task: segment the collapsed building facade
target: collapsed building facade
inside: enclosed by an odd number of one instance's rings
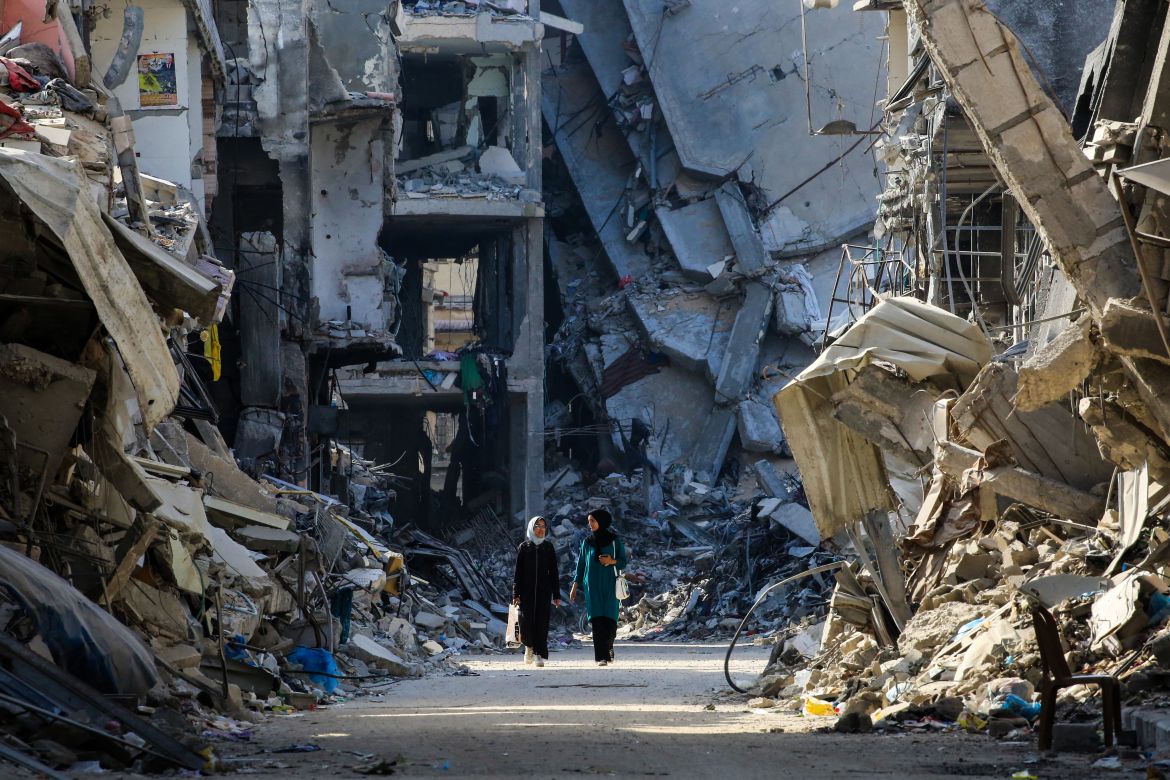
[[[842,9],[775,8],[769,2],[714,9],[691,3],[564,2],[554,9],[584,26],[584,31],[547,44],[542,101],[550,152],[545,182],[550,204],[549,261],[561,308],[550,321],[550,428],[601,428],[596,441],[569,435],[564,439],[586,467],[635,468],[644,460],[663,473],[673,465],[703,483],[714,484],[729,460],[784,457],[784,438],[768,399],[790,376],[810,361],[844,240],[867,234],[873,223],[872,200],[880,187],[864,133],[874,124],[873,93],[883,68],[876,19]],[[661,479],[650,480],[651,512],[661,508]],[[704,37],[714,23],[722,32]]]
[[[364,684],[455,666],[460,650],[502,647],[507,613],[500,572],[481,563],[508,543],[509,522],[540,509],[543,472],[542,227],[538,62],[543,27],[538,3],[470,4],[442,11],[426,3],[305,4],[163,0],[124,4],[0,2],[0,464],[0,591],[4,759],[48,776],[91,759],[108,768],[208,770],[217,758],[177,739],[189,731],[237,739],[257,711],[302,707]],[[493,541],[479,562],[428,532],[470,529]],[[149,722],[108,696],[153,704]],[[46,742],[43,730],[65,720],[81,730]],[[438,475],[442,433],[449,452],[446,483]]]
[[[849,258],[847,291],[838,297],[856,323],[828,336],[821,356],[774,397],[818,528],[858,557],[839,575],[818,653],[793,654],[790,642],[777,647],[766,691],[836,702],[844,731],[901,721],[955,721],[1002,736],[1038,717],[1075,714],[1095,693],[1082,687],[1057,699],[1038,615],[1057,614],[1053,638],[1080,669],[1119,680],[1123,697],[1133,705],[1157,699],[1165,666],[1165,475],[1166,300],[1160,210],[1164,202],[1165,7],[1152,3],[1096,4],[1054,26],[1047,6],[943,0],[936,2],[858,2],[857,10],[884,14],[891,51],[882,150],[887,172],[873,244]],[[1139,708],[1126,719],[1152,749],[1164,739]],[[1054,34],[1087,55],[1083,71],[1044,44]],[[1051,726],[1041,726],[1041,748],[1052,745]],[[1065,746],[1093,743],[1092,735],[1064,741]]]
[[[1082,3],[1075,18],[1054,4],[941,0],[719,4],[677,0],[283,3],[278,0],[148,0],[133,4],[0,2],[0,410],[3,655],[5,757],[39,771],[74,754],[34,742],[56,708],[81,723],[121,722],[150,748],[96,732],[81,746],[111,767],[204,769],[208,758],[175,741],[172,710],[230,741],[253,711],[312,706],[335,692],[361,694],[360,680],[414,676],[504,644],[509,549],[524,518],[548,508],[554,547],[567,556],[583,539],[585,512],[606,505],[637,544],[623,638],[730,638],[749,626],[776,645],[758,692],[843,719],[841,728],[930,719],[1001,733],[1023,725],[1004,702],[1034,695],[1043,669],[1027,619],[1036,603],[1055,611],[1076,663],[1119,678],[1134,703],[1161,684],[1168,661],[1166,562],[1170,437],[1166,206],[1167,9],[1155,0]],[[100,694],[142,697],[163,712],[153,724],[113,708]],[[769,591],[764,584],[808,575],[797,590]]]
[[[391,508],[429,528],[441,516],[459,516],[463,498],[507,518],[537,511],[542,477],[543,357],[537,320],[542,300],[541,201],[535,77],[531,74],[543,27],[532,14],[467,6],[452,14],[423,4],[360,4],[343,12],[318,6],[303,14],[285,14],[280,4],[225,3],[217,11],[231,58],[224,115],[219,124],[221,187],[234,193],[212,216],[224,248],[257,276],[235,344],[243,358],[238,376],[229,379],[237,456],[272,462],[280,479],[343,493],[345,480],[319,452],[322,441],[340,441],[395,469],[403,489],[391,499]],[[445,269],[449,280],[460,280],[464,337],[457,350],[438,349],[435,337],[453,322],[437,314],[445,294],[433,281]],[[442,492],[432,490],[432,463],[444,457],[444,448],[454,454]],[[453,418],[446,441],[439,441],[436,414]]]

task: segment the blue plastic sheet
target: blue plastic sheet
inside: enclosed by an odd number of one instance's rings
[[[311,648],[299,646],[286,656],[288,660],[301,666],[303,670],[309,673],[309,679],[316,685],[327,693],[332,694],[337,688],[340,682],[337,678],[342,674],[332,654],[321,648]],[[327,674],[337,676],[333,677],[323,676]]]

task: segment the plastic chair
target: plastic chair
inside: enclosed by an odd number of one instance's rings
[[[1107,748],[1114,744],[1115,734],[1119,735],[1121,731],[1121,693],[1119,681],[1111,675],[1073,675],[1064,654],[1057,622],[1053,615],[1044,607],[1036,606],[1031,610],[1044,674],[1041,684],[1041,705],[1038,746],[1042,751],[1051,749],[1056,706],[1056,696],[1060,689],[1076,685],[1097,685],[1101,689],[1103,701],[1104,741]]]

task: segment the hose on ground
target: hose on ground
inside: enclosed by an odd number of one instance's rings
[[[835,569],[845,566],[848,562],[844,560],[840,560],[809,569],[770,585],[764,590],[744,616],[734,634],[726,653],[724,661],[724,673],[729,686],[738,693],[748,693],[746,689],[741,688],[734,682],[730,673],[730,658],[741,634],[754,612],[773,590],[808,576]]]

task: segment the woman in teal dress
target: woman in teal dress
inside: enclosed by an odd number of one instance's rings
[[[624,544],[611,528],[612,518],[609,512],[602,508],[589,513],[588,520],[592,534],[583,541],[577,562],[569,599],[574,600],[579,588],[583,589],[585,607],[592,626],[595,660],[599,666],[605,666],[614,661],[613,646],[616,634],[620,606],[615,591],[618,570],[624,570],[628,561]]]

